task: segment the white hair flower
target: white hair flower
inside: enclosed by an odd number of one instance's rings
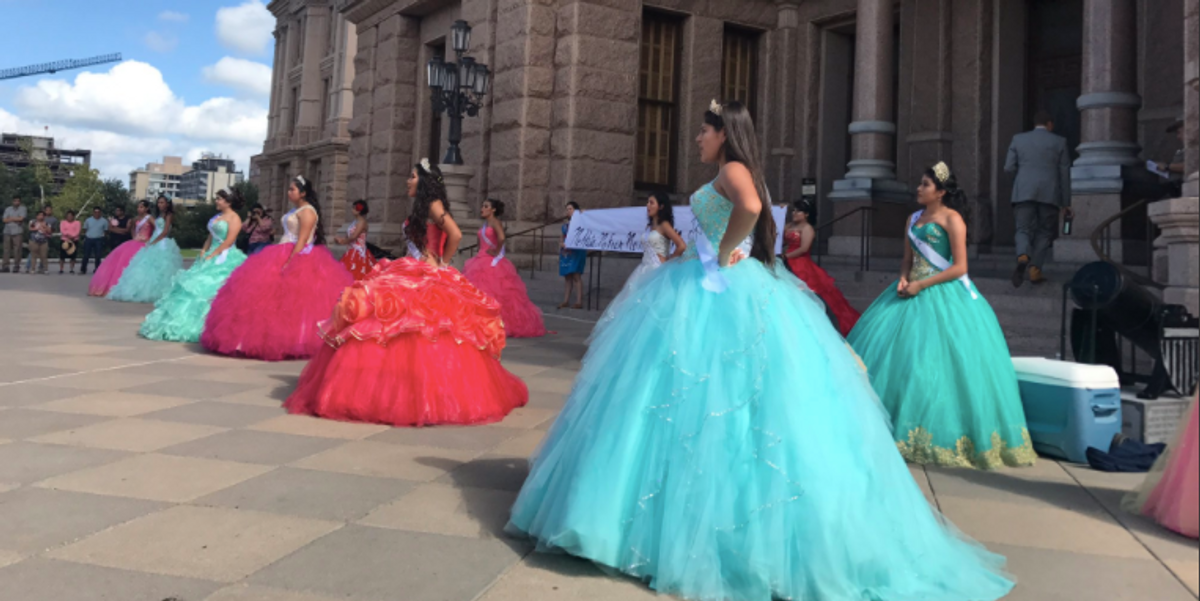
[[[723,105],[715,99],[713,99],[710,104],[709,111],[718,116],[722,116]]]
[[[427,157],[420,160],[420,164],[423,170],[428,173],[432,173],[432,170],[430,162]]]
[[[938,180],[942,183],[945,184],[951,175],[949,167],[943,162],[939,161],[936,165],[933,166],[933,171]]]

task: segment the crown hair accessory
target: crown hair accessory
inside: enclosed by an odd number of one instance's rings
[[[943,162],[939,161],[936,165],[933,166],[933,171],[938,180],[943,184],[947,182],[951,174],[949,167]]]
[[[723,105],[714,99],[710,102],[709,111],[718,116],[722,116],[723,109]]]

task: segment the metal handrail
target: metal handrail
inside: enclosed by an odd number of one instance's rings
[[[859,271],[870,271],[871,241],[871,233],[873,229],[873,216],[876,208],[868,205],[857,208],[815,227],[815,233],[812,252],[816,255],[817,265],[821,265],[824,254],[821,245],[821,232],[837,223],[857,214],[862,214],[860,225],[860,258]]]
[[[534,279],[536,271],[542,269],[544,254],[545,228],[565,222],[568,218],[564,217],[551,221],[511,234],[506,232],[505,242],[521,237],[532,234],[534,239],[535,251],[535,261],[531,261],[530,270],[530,279]],[[480,243],[458,248],[458,254],[469,252],[469,256],[473,257],[480,248]]]
[[[1146,205],[1149,200],[1143,199],[1102,221],[1093,231],[1090,236],[1090,243],[1093,250],[1100,260],[1111,264],[1125,276],[1142,285],[1156,288],[1160,290],[1165,289],[1166,285],[1155,281],[1150,277],[1139,274],[1129,269],[1123,264],[1112,259],[1110,255],[1111,251],[1111,238],[1110,229],[1112,225],[1120,220],[1126,215]],[[1153,274],[1153,223],[1147,220],[1147,263],[1148,273]]]

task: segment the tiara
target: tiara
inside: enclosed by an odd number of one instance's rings
[[[714,99],[710,102],[709,111],[718,116],[722,116],[723,105]]]
[[[934,174],[941,183],[946,183],[951,174],[949,167],[943,162],[940,161],[932,167]]]

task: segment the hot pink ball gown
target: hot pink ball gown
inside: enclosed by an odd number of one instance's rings
[[[1200,444],[1200,416],[1197,412],[1197,402],[1194,398],[1185,420],[1180,425],[1174,442],[1158,460],[1140,489],[1126,498],[1126,508],[1154,519],[1164,527],[1191,538],[1200,538]]]
[[[482,292],[499,302],[506,335],[512,338],[544,337],[546,331],[541,310],[530,301],[525,285],[512,262],[504,257],[504,247],[499,247],[498,256],[493,256],[488,252],[497,248],[497,235],[493,228],[486,225],[478,231],[480,253],[465,262],[463,275]]]
[[[274,361],[310,358],[323,346],[317,330],[317,323],[329,315],[343,290],[353,282],[353,277],[325,246],[316,246],[310,241],[302,252],[292,257],[300,226],[298,212],[314,208],[307,204],[286,214],[283,219],[285,232],[280,243],[269,246],[249,258],[233,272],[217,294],[206,319],[200,343],[208,350],[220,354]]]
[[[147,214],[136,223],[134,237],[118,246],[101,261],[89,283],[89,295],[102,297],[107,295],[112,288],[117,285],[125,269],[137,253],[144,248],[155,228],[154,218]]]

